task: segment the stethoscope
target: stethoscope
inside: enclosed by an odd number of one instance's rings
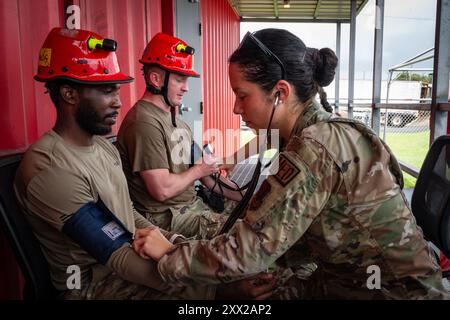
[[[253,195],[259,179],[261,172],[263,158],[266,150],[261,150],[258,156],[258,161],[252,176],[251,180],[244,186],[240,188],[235,189],[227,185],[218,178],[218,183],[223,186],[233,191],[240,191],[246,189],[247,190],[243,197],[230,214],[228,218],[220,230],[219,235],[228,232],[236,222],[238,218],[243,218],[249,203]],[[279,100],[280,92],[278,91],[275,96],[274,104],[272,110],[271,114],[267,128],[264,146],[267,146],[268,139],[270,138],[270,130],[272,121],[276,108],[279,104]]]

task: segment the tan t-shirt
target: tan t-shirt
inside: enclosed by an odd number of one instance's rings
[[[67,290],[66,281],[68,276],[67,267],[74,264],[80,266],[82,284],[90,282],[92,274],[93,280],[110,272],[61,231],[64,224],[78,209],[90,202],[95,202],[100,198],[130,232],[134,233],[136,227],[143,228],[152,225],[133,209],[119,155],[115,147],[105,139],[94,135],[94,145],[87,147],[79,147],[67,144],[55,131],[49,131],[26,152],[17,172],[15,182],[15,190],[19,201],[39,241],[50,266],[51,277],[55,286],[58,290]]]
[[[117,146],[122,160],[124,172],[127,178],[131,197],[137,210],[142,214],[162,212],[173,206],[192,204],[196,198],[194,184],[178,195],[162,203],[153,198],[147,191],[139,172],[149,170],[167,168],[170,173],[179,174],[189,169],[190,151],[193,138],[191,129],[178,115],[176,119],[177,128],[172,127],[171,114],[144,100],[139,100],[126,116],[119,131],[117,139]]]

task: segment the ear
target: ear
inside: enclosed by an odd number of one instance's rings
[[[280,103],[288,101],[289,97],[292,95],[293,91],[292,92],[293,89],[290,84],[290,83],[284,80],[280,80],[275,86],[273,90],[275,91],[275,93],[279,92],[279,101]]]
[[[77,105],[80,100],[80,95],[78,91],[74,88],[68,85],[62,85],[60,88],[60,96],[63,101],[68,104],[73,105]]]
[[[163,86],[163,79],[164,81],[162,74],[153,69],[154,70],[150,69],[145,76],[146,76],[148,83],[154,86],[154,87],[159,88]]]

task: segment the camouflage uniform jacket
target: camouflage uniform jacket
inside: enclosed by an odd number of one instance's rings
[[[314,101],[299,117],[286,146],[279,156],[278,170],[266,180],[252,199],[244,219],[236,223],[229,233],[217,237],[210,241],[202,240],[181,243],[161,259],[158,265],[159,272],[166,281],[188,283],[198,282],[209,283],[229,282],[262,271],[276,261],[293,268],[305,262],[301,257],[307,255],[319,266],[312,279],[306,280],[306,286],[299,286],[297,297],[318,298],[322,297],[343,298],[440,298],[446,296],[441,281],[441,273],[432,253],[407,204],[401,189],[403,182],[397,161],[389,149],[369,128],[358,122],[346,119],[335,119]],[[381,289],[369,289],[370,277],[378,267]]]

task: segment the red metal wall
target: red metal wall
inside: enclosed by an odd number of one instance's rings
[[[161,0],[77,0],[73,1],[53,0],[2,0],[0,4],[0,49],[2,56],[0,63],[0,102],[0,156],[23,152],[45,132],[53,126],[55,119],[55,110],[48,95],[44,94],[45,90],[44,85],[33,80],[33,76],[37,67],[38,52],[49,30],[54,27],[64,26],[64,5],[79,4],[81,28],[90,30],[118,41],[118,59],[124,72],[137,79],[130,85],[123,85],[121,89],[121,97],[123,105],[118,123],[120,124],[125,114],[144,91],[145,85],[140,73],[140,65],[138,61],[148,40],[156,33],[161,31]],[[21,299],[22,276],[4,235],[0,233],[0,299]]]
[[[240,30],[239,19],[234,12],[226,0],[216,0],[212,1],[201,1],[202,43],[202,53],[203,57],[202,70],[204,106],[203,131],[213,128],[221,130],[225,139],[227,129],[239,130],[240,126],[240,117],[233,114],[234,95],[229,84],[228,75],[228,58],[238,46],[240,38]],[[239,139],[234,139],[227,138],[224,143],[223,152],[228,155],[235,151],[239,145]]]
[[[40,1],[25,0],[17,1],[0,1],[0,51],[3,56],[0,60],[0,96],[2,100],[1,106],[0,129],[0,155],[22,151],[31,143],[36,140],[39,135],[50,127],[54,119],[54,112],[43,92],[43,86],[36,85],[32,77],[36,68],[39,49],[43,42],[45,36],[51,27],[60,25],[61,21],[58,13],[62,11],[59,1],[52,0]]]
[[[1,100],[0,109],[0,156],[24,151],[28,145],[36,140],[40,134],[49,128],[54,120],[54,111],[49,103],[42,86],[37,86],[32,77],[37,63],[38,51],[48,30],[54,26],[58,26],[62,23],[60,1],[51,0],[37,1],[28,0],[14,1],[0,1],[0,51],[2,55],[0,62],[0,96]],[[0,299],[21,299],[21,289],[24,283],[22,276],[5,236],[0,229]]]
[[[81,28],[89,29],[118,41],[118,57],[123,70],[137,79],[130,85],[123,85],[121,92],[123,107],[118,126],[128,110],[144,89],[144,82],[140,74],[140,65],[137,60],[148,40],[157,32],[162,30],[161,10],[167,6],[163,0],[75,0],[71,1],[53,0],[9,0],[0,2],[0,50],[3,54],[0,64],[0,97],[2,98],[0,124],[0,156],[22,152],[40,136],[52,127],[55,119],[55,111],[42,83],[37,83],[33,79],[37,64],[38,52],[49,30],[64,23],[64,3],[80,5],[81,12]],[[202,38],[203,55],[204,129],[215,128],[223,130],[227,128],[239,129],[239,117],[232,115],[233,95],[228,83],[227,68],[227,59],[239,42],[239,20],[226,0],[201,1]],[[226,154],[235,149],[229,140],[225,145]]]
[[[33,76],[37,67],[38,52],[49,30],[54,27],[63,26],[65,22],[64,8],[71,4],[79,5],[81,10],[81,28],[91,30],[118,41],[118,59],[124,72],[136,78],[134,84],[122,86],[121,95],[123,106],[118,125],[132,105],[140,96],[145,88],[138,61],[148,40],[156,33],[161,31],[163,23],[165,31],[169,33],[174,24],[173,7],[173,0],[2,0],[0,4],[0,51],[2,55],[0,62],[0,112],[0,157],[22,152],[53,126],[55,119],[55,111],[48,95],[46,95],[44,85],[33,80]],[[239,21],[226,0],[201,1],[201,17],[203,28],[203,59],[204,129],[215,128],[225,131],[225,129],[239,129],[239,117],[232,114],[234,96],[228,82],[227,59],[239,43]],[[22,276],[4,235],[0,233],[0,299],[21,299]],[[229,154],[237,148],[238,142],[227,141],[225,153]]]
[[[175,16],[174,7],[174,0],[161,0],[161,5],[162,15],[164,18],[162,21],[162,32],[163,32],[170,35],[174,35],[175,25],[175,19],[174,14]]]
[[[38,52],[49,30],[54,27],[62,26],[64,20],[64,1],[54,0],[9,0],[0,2],[0,50],[3,56],[0,60],[0,96],[2,100],[0,123],[0,156],[23,151],[54,125],[55,111],[45,91],[44,85],[33,80],[33,76],[37,67]],[[123,106],[118,123],[120,125],[122,118],[144,90],[145,85],[140,73],[140,65],[138,61],[148,40],[156,33],[161,31],[161,1],[153,0],[76,0],[65,2],[79,5],[81,10],[81,28],[90,30],[118,41],[118,59],[124,72],[136,78],[134,84],[122,86],[121,95]]]

